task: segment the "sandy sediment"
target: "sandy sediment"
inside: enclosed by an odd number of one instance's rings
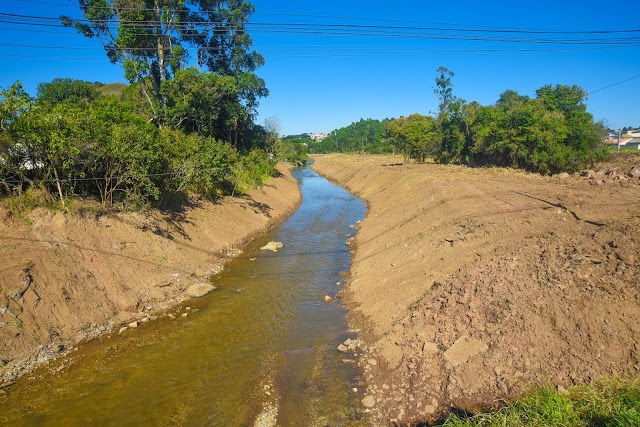
[[[189,286],[204,282],[221,270],[225,262],[240,252],[241,247],[254,237],[280,222],[296,209],[302,199],[298,185],[287,168],[281,167],[282,176],[244,197],[227,197],[216,203],[199,201],[179,212],[166,213],[74,214],[37,209],[28,216],[27,221],[13,217],[6,209],[0,208],[0,383],[8,381],[41,363],[66,352],[77,343],[176,304],[186,299]]]
[[[630,157],[570,176],[545,177],[508,169],[406,164],[398,157],[317,155],[313,169],[366,200],[369,210],[353,244],[354,254],[345,301],[350,310],[352,323],[359,329],[367,351],[360,360],[368,382],[365,406],[370,407],[377,425],[430,423],[453,409],[472,411],[495,406],[500,398],[519,396],[533,385],[550,384],[560,387],[593,382],[604,376],[637,378],[640,374],[640,238],[640,157]]]

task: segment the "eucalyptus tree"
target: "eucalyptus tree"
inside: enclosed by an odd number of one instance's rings
[[[175,122],[176,117],[166,117],[170,112],[166,107],[172,103],[162,85],[172,79],[189,62],[188,49],[194,47],[196,64],[221,77],[230,77],[234,79],[234,90],[225,90],[225,96],[211,108],[216,109],[217,129],[209,134],[225,139],[238,145],[239,135],[254,121],[259,99],[269,95],[264,81],[254,73],[264,62],[264,58],[252,49],[253,42],[246,29],[250,15],[254,12],[254,6],[249,2],[237,0],[78,0],[84,18],[76,19],[66,16],[60,17],[64,26],[73,27],[85,36],[100,41],[110,62],[122,64],[126,78],[139,86],[149,105],[152,116],[158,123]],[[211,78],[203,74],[199,76],[210,83]]]
[[[161,84],[186,61],[186,53],[183,43],[183,35],[193,30],[189,22],[191,13],[182,0],[79,0],[79,5],[83,13],[84,19],[73,19],[67,16],[61,16],[62,25],[76,28],[81,34],[89,38],[96,39],[102,44],[109,60],[113,63],[121,63],[125,76],[130,83],[138,83],[148,102],[154,116],[158,116],[158,108],[163,108],[166,102],[161,93]]]

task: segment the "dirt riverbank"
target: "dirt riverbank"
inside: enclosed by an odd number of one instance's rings
[[[500,398],[519,396],[532,385],[550,383],[561,389],[575,383],[589,383],[603,376],[640,377],[640,230],[640,156],[629,156],[571,176],[546,177],[507,169],[407,164],[397,157],[329,155],[317,156],[313,169],[366,200],[370,211],[351,246],[355,249],[345,302],[351,310],[351,321],[360,331],[367,350],[359,360],[369,384],[363,404],[371,409],[377,425],[430,423],[455,408],[471,411],[493,407]]]
[[[302,199],[298,185],[286,167],[279,167],[282,175],[247,196],[225,198],[215,204],[204,201],[195,202],[180,212],[74,214],[38,209],[29,214],[26,220],[15,218],[7,209],[0,207],[0,387],[35,366],[67,352],[77,343],[138,320],[147,320],[153,313],[170,307],[188,298],[187,291],[191,285],[207,282],[208,278],[221,270],[225,262],[240,252],[240,248],[259,233],[263,233],[284,219],[296,209]]]

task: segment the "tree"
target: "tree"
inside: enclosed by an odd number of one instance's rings
[[[441,66],[435,71],[439,74],[436,78],[436,87],[433,92],[439,97],[439,111],[437,119],[438,126],[441,134],[441,146],[437,151],[435,156],[438,161],[445,163],[460,163],[466,161],[465,157],[468,156],[469,123],[465,121],[466,101],[455,96],[453,92],[453,84],[451,79],[455,74],[446,67]]]
[[[41,83],[37,86],[37,92],[36,101],[42,103],[55,104],[67,101],[83,101],[94,100],[99,96],[99,92],[94,84],[88,82],[66,78],[54,78],[51,82]]]
[[[439,74],[436,78],[436,85],[434,92],[437,96],[439,100],[439,116],[446,115],[451,115],[455,109],[453,108],[457,99],[453,93],[453,86],[451,78],[455,76],[454,72],[443,66],[441,66],[435,71]]]
[[[191,13],[182,0],[78,0],[85,20],[74,20],[67,16],[61,16],[62,25],[75,28],[86,37],[98,39],[103,46],[111,63],[122,63],[125,76],[131,83],[137,82],[148,102],[153,115],[157,115],[158,106],[163,107],[165,102],[160,90],[161,84],[169,78],[171,72],[180,69],[186,58],[186,52],[182,44],[183,34],[192,31],[192,26],[188,24]]]
[[[7,182],[9,180],[14,181],[22,177],[22,166],[27,162],[25,148],[17,143],[14,128],[15,121],[21,116],[29,111],[33,106],[33,100],[24,89],[19,81],[18,81],[5,90],[0,91],[0,180],[3,185],[0,188],[0,193],[5,192],[10,193],[11,189]]]
[[[282,128],[282,124],[280,119],[276,116],[271,116],[264,119],[263,127],[266,133],[267,139],[266,143],[267,147],[267,152],[272,153],[276,144],[280,139],[280,135]]]
[[[503,93],[495,106],[480,107],[471,122],[470,162],[477,164],[493,164],[516,167],[543,173],[572,172],[578,170],[603,155],[601,144],[604,128],[601,124],[595,123],[583,103],[584,91],[576,86],[545,86],[537,91],[538,97],[533,99],[510,90]]]
[[[218,77],[231,77],[235,79],[235,91],[225,91],[216,115],[217,137],[223,137],[237,146],[241,143],[243,132],[250,130],[260,98],[269,95],[264,80],[255,75],[254,71],[265,63],[263,57],[252,49],[252,40],[245,30],[246,24],[254,9],[252,3],[237,0],[79,0],[84,19],[75,19],[65,16],[61,17],[63,24],[75,28],[86,37],[99,39],[112,63],[120,63],[129,82],[137,84],[148,103],[152,117],[160,125],[164,124],[165,108],[180,101],[170,100],[167,91],[163,89],[165,82],[171,80],[187,62],[187,46],[196,46],[198,64],[206,67]]]
[[[226,76],[222,77],[213,73],[201,72],[191,67],[186,69],[177,71],[173,79],[165,81],[161,88],[161,93],[167,100],[163,113],[163,121],[172,126],[188,132],[197,132],[205,136],[219,136],[218,121],[225,107],[224,102],[225,97],[235,94],[237,90],[237,81],[232,77]]]
[[[0,91],[0,131],[9,131],[11,125],[16,118],[28,111],[32,106],[32,99],[24,89],[20,81],[18,81],[10,86],[8,89]]]
[[[407,117],[401,117],[388,123],[387,128],[392,137],[396,140],[397,146],[404,155],[405,162],[411,159],[421,162],[425,161],[427,157],[431,156],[435,153],[439,139],[439,134],[437,130],[435,119],[430,116],[426,116],[418,114],[413,114]]]

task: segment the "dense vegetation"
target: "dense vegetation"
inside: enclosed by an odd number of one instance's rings
[[[257,125],[253,148],[241,152],[230,144],[219,140],[205,132],[189,132],[179,125],[157,127],[140,108],[140,100],[135,87],[129,87],[120,96],[102,95],[99,91],[100,85],[65,79],[58,79],[39,86],[37,98],[31,98],[18,83],[0,92],[0,192],[5,195],[18,194],[31,188],[40,188],[57,195],[62,203],[68,196],[77,195],[99,198],[104,205],[118,204],[130,208],[137,208],[175,193],[197,193],[210,199],[229,193],[246,191],[275,173],[276,156],[269,156],[266,150],[273,150]]]
[[[473,165],[491,164],[517,167],[542,173],[573,172],[607,155],[601,142],[606,134],[605,128],[602,124],[594,122],[593,116],[587,112],[584,102],[587,92],[577,86],[545,86],[537,90],[535,99],[510,90],[503,92],[494,106],[481,106],[475,102],[469,103],[453,95],[452,72],[441,66],[436,83],[436,93],[440,100],[439,113],[437,120],[441,133],[441,144],[433,147],[434,159],[444,163],[461,163]]]
[[[366,151],[372,153],[378,153],[391,152],[394,148],[387,136],[385,127],[389,120],[363,119],[346,127],[335,130],[329,134],[329,136],[321,141],[309,141],[309,152],[314,153],[343,152],[355,152]]]
[[[626,384],[618,380],[607,380],[598,383],[592,387],[584,386],[572,387],[568,393],[560,393],[551,388],[544,388],[537,390],[520,400],[509,402],[501,409],[492,413],[480,414],[470,417],[462,417],[458,415],[450,415],[442,426],[449,427],[500,426],[528,427],[545,426],[567,427],[598,426],[635,426],[640,425],[640,385],[638,381]]]
[[[454,94],[452,80],[454,73],[443,67],[439,67],[435,92],[439,100],[439,111],[437,117],[415,114],[392,120],[363,120],[332,132],[325,140],[311,146],[311,152],[353,152],[357,151],[402,153],[406,160],[412,159],[422,163],[429,157],[438,162],[464,164],[475,166],[492,165],[515,167],[542,173],[573,172],[605,157],[607,152],[602,143],[607,131],[603,125],[595,122],[584,103],[587,93],[578,86],[548,85],[537,90],[535,99],[522,95],[512,90],[505,91],[494,105],[483,106],[476,102],[468,102]]]
[[[18,82],[0,92],[0,196],[17,195],[35,191],[49,195],[54,193],[61,204],[72,195],[97,198],[105,205],[115,205],[133,209],[192,193],[211,199],[251,189],[276,173],[275,163],[280,160],[304,161],[305,153],[288,143],[279,143],[275,130],[255,124],[256,109],[260,98],[268,94],[265,82],[253,73],[265,60],[251,48],[253,42],[243,29],[254,8],[250,3],[241,1],[173,0],[141,2],[120,9],[118,3],[101,0],[81,0],[80,4],[84,20],[61,17],[63,24],[101,42],[110,61],[121,64],[130,85],[92,83],[69,79],[58,79],[38,85],[37,96],[31,97]],[[209,70],[205,71],[187,67],[186,46],[197,46],[197,62]]]

